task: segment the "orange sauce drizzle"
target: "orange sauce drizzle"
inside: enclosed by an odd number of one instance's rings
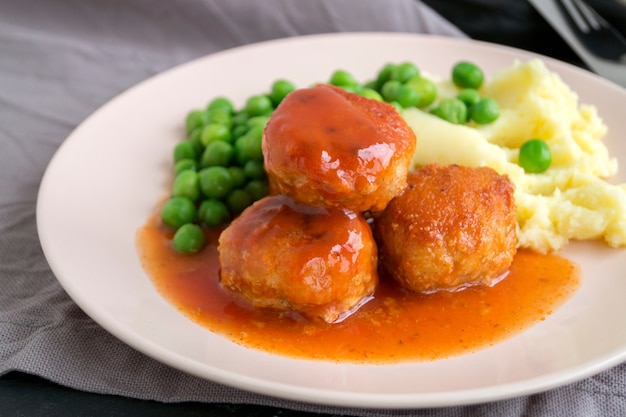
[[[172,231],[160,225],[158,216],[153,216],[138,233],[137,242],[142,264],[160,294],[193,321],[244,346],[292,357],[358,363],[391,363],[412,360],[434,360],[471,352],[493,345],[543,320],[572,295],[579,285],[579,270],[573,263],[555,254],[544,255],[525,250],[518,250],[508,276],[493,287],[473,287],[455,293],[443,292],[426,295],[406,292],[389,277],[382,276],[374,298],[342,322],[333,324],[306,321],[290,315],[254,309],[220,287],[217,242],[219,231],[207,231],[208,245],[197,254],[182,256],[170,247]]]

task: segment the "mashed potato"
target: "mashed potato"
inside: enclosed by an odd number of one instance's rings
[[[554,73],[548,70],[540,59],[517,64],[494,75],[481,89],[481,95],[496,99],[501,107],[500,117],[492,124],[480,126],[451,124],[416,108],[405,110],[403,116],[416,133],[418,143],[412,162],[412,168],[430,163],[487,166],[509,176],[516,186],[515,195],[517,209],[518,245],[541,252],[547,252],[560,249],[571,240],[604,239],[611,247],[626,246],[626,184],[615,185],[604,181],[617,172],[617,160],[611,157],[601,139],[608,130],[593,106],[579,105],[577,95]],[[552,152],[552,165],[545,173],[527,175],[517,163],[519,147],[530,138],[541,138],[549,144]],[[457,93],[447,80],[438,84],[441,97]]]

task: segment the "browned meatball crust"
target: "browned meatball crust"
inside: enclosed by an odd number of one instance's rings
[[[516,252],[516,215],[514,199],[514,186],[508,178],[500,175],[490,168],[472,168],[453,165],[448,166],[428,165],[408,174],[408,187],[397,197],[392,200],[386,209],[375,221],[375,236],[378,244],[381,264],[385,271],[405,287],[413,291],[426,293],[442,290],[454,291],[468,286],[482,284],[489,285],[496,282],[506,274]]]
[[[219,239],[220,278],[222,287],[239,294],[253,306],[278,310],[297,312],[308,318],[320,318],[327,322],[335,322],[342,319],[371,297],[378,281],[377,266],[377,250],[370,226],[362,215],[349,210],[337,208],[315,208],[298,205],[286,196],[278,195],[259,200],[248,208],[223,231]]]
[[[415,134],[396,110],[389,104],[362,97],[330,85],[320,85],[315,87],[297,90],[289,94],[276,109],[270,118],[264,132],[263,143],[264,162],[274,191],[290,196],[299,203],[307,205],[343,207],[357,212],[372,211],[381,211],[391,199],[405,187],[407,173],[416,144]]]

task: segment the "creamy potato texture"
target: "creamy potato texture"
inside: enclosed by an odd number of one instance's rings
[[[571,240],[604,239],[611,247],[626,246],[626,184],[612,184],[606,181],[618,171],[617,159],[611,157],[602,140],[608,130],[594,107],[579,103],[577,95],[555,73],[550,71],[540,59],[525,62],[519,62],[497,73],[482,86],[480,91],[483,96],[495,98],[501,106],[501,116],[490,125],[454,125],[421,110],[408,109],[403,112],[404,118],[417,134],[418,142],[412,162],[413,168],[429,163],[488,166],[509,177],[515,184],[518,230],[518,246],[542,252],[548,252],[560,249]],[[542,174],[528,174],[517,164],[520,145],[530,138],[541,138],[549,144],[552,152],[552,166]],[[443,97],[455,95],[457,90],[447,81],[438,82],[439,95]]]

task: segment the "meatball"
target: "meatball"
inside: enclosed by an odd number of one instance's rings
[[[473,285],[493,285],[506,275],[517,249],[516,226],[516,213],[514,199],[514,186],[508,178],[500,175],[490,168],[474,168],[451,165],[447,166],[427,165],[409,174],[407,188],[389,204],[385,211],[375,220],[374,232],[378,246],[382,268],[408,290],[426,293],[442,290],[454,291]]]
[[[377,266],[377,250],[370,226],[362,215],[349,210],[337,208],[317,208],[298,205],[285,195],[275,195],[258,201],[248,208],[223,231],[219,239],[220,283],[225,288],[239,294],[253,306],[298,313],[309,319],[321,319],[328,323],[340,321],[372,297],[378,281]]]
[[[394,107],[386,103],[362,97],[330,85],[319,85],[315,87],[297,90],[288,95],[272,114],[265,128],[262,145],[265,167],[274,190],[287,196],[304,205],[343,207],[357,212],[380,211],[406,186],[406,177],[416,144],[415,134]]]

